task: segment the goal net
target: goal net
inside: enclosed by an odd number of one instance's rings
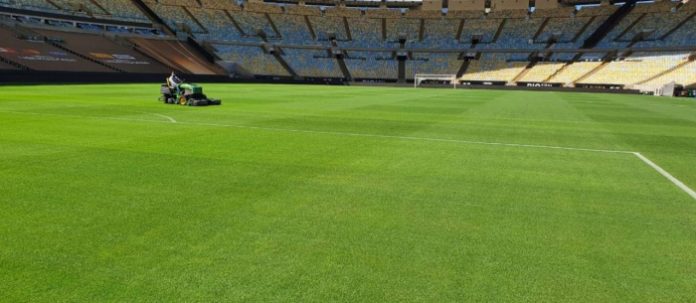
[[[673,81],[671,82],[666,84],[655,90],[654,95],[657,96],[667,96],[672,97],[674,96],[676,83]]]
[[[457,78],[455,74],[415,74],[414,79],[414,89],[420,86],[424,83],[431,83],[440,84],[451,85],[455,88],[457,88],[458,82]]]

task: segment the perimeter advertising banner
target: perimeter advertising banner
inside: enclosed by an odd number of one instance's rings
[[[552,83],[532,82],[518,82],[515,84],[519,87],[538,88],[551,88],[562,87],[562,83]]]
[[[31,61],[58,62],[68,62],[72,63],[77,61],[76,59],[66,52],[62,51],[44,51],[37,49],[24,48],[18,49],[7,47],[0,47],[0,53],[6,54],[12,58],[17,59]]]
[[[576,88],[598,89],[605,90],[622,90],[624,87],[624,85],[614,84],[590,84],[580,83],[575,85]]]
[[[465,86],[479,85],[484,86],[505,86],[507,82],[503,81],[465,81],[467,80],[460,82],[460,85]]]
[[[133,56],[128,54],[115,54],[105,53],[91,52],[90,54],[93,58],[108,64],[116,64],[139,65],[147,65],[151,64],[149,61],[139,60]]]

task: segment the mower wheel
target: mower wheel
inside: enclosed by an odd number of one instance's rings
[[[183,96],[183,95],[179,97],[178,103],[181,105],[187,105],[188,103],[188,101],[185,96]]]

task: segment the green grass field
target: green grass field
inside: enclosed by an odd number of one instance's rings
[[[696,104],[695,100],[600,94],[427,89],[260,85],[204,85],[207,95],[224,99],[222,107],[194,108],[157,103],[158,84],[145,85],[3,86],[0,106],[0,301],[11,302],[240,302],[696,302],[696,200],[631,153],[614,153],[595,150],[640,152],[692,189],[696,188]]]

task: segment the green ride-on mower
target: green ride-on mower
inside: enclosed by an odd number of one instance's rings
[[[209,99],[203,92],[203,88],[197,84],[185,83],[172,73],[170,77],[166,79],[167,84],[161,84],[161,92],[162,96],[160,100],[167,104],[174,104],[194,106],[221,105],[221,101],[216,99]]]

